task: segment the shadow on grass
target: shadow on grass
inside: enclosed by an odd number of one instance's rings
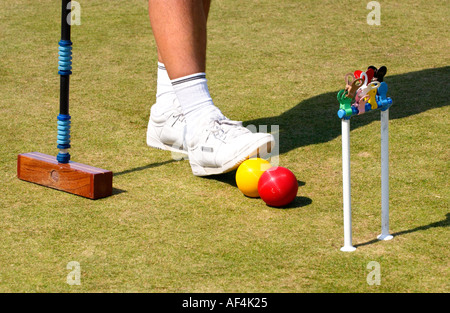
[[[117,177],[118,176],[135,172],[144,170],[161,166],[174,162],[178,161],[174,159],[167,160],[167,161],[151,163],[146,165],[133,168],[119,172],[117,172],[113,173],[113,177]],[[127,192],[126,190],[121,189],[113,187],[112,194],[112,196]]]
[[[401,231],[395,233],[391,233],[391,235],[395,237],[415,232],[420,231],[424,231],[432,228],[441,227],[449,227],[450,225],[450,213],[447,213],[445,219],[437,222],[431,223],[427,225],[417,227],[412,229]],[[378,238],[364,243],[356,244],[353,246],[357,247],[364,246],[372,244],[379,242]]]
[[[341,135],[341,124],[337,114],[339,106],[337,99],[337,91],[319,95],[302,101],[289,110],[277,116],[268,117],[247,121],[245,125],[279,125],[278,151],[280,155],[301,147],[330,141]],[[392,76],[387,75],[385,80],[389,87],[388,95],[395,102],[390,110],[390,119],[398,119],[421,113],[428,110],[446,106],[448,99],[448,92],[450,85],[448,78],[450,74],[450,66],[429,69]],[[352,129],[364,126],[379,120],[379,113],[371,112],[352,119]],[[169,164],[178,160],[171,159],[166,161],[153,163],[113,174],[117,176]],[[234,171],[220,175],[209,176],[205,179],[214,179],[236,187]],[[299,197],[291,203],[292,207],[301,207],[312,203],[311,199],[303,197]],[[344,73],[342,73],[342,83],[344,84]]]
[[[237,188],[236,179],[235,181],[236,170],[230,172],[219,175],[211,176],[207,176],[203,178],[206,179],[210,179],[222,182],[230,185]],[[286,206],[278,208],[277,207],[273,207],[271,208],[278,209],[292,209],[299,208],[303,207],[312,203],[312,199],[305,197],[297,196],[291,203]],[[297,180],[299,188],[305,185],[305,182],[298,180]]]
[[[278,151],[280,155],[304,146],[327,142],[341,136],[341,124],[337,114],[339,104],[337,100],[337,91],[319,95],[302,101],[289,110],[277,116],[267,117],[246,121],[243,125],[278,125],[279,129],[278,146]],[[421,113],[428,110],[448,105],[448,92],[450,85],[448,78],[450,74],[450,66],[429,69],[392,76],[387,75],[385,80],[389,87],[388,96],[392,98],[394,103],[390,111],[390,119],[398,119]],[[378,109],[377,112],[370,112],[352,119],[351,129],[355,129],[369,124],[380,119]],[[312,203],[311,199],[299,197],[291,205],[299,207]],[[344,86],[344,73],[342,73],[342,82]],[[229,178],[224,179],[226,183]],[[220,180],[223,178],[214,178]]]
[[[322,94],[302,101],[289,110],[277,116],[268,117],[246,121],[244,125],[279,125],[279,153],[283,154],[300,147],[327,142],[341,136],[341,124],[337,114],[339,107],[337,91]],[[388,94],[393,100],[393,105],[390,111],[390,119],[400,119],[432,109],[448,105],[448,92],[450,85],[448,78],[450,74],[450,66],[433,69],[429,69],[392,76],[387,75],[385,80],[389,87]],[[352,119],[351,128],[353,129],[364,126],[380,119],[379,112],[370,112]],[[345,72],[342,76],[343,86]]]
[[[296,196],[296,198],[289,204],[283,207],[273,207],[271,208],[283,210],[294,209],[300,208],[311,204],[313,200],[307,197],[300,196]]]
[[[171,163],[176,162],[178,161],[174,159],[172,159],[161,162],[158,162],[152,163],[142,166],[137,167],[119,172],[113,173],[113,176],[118,176],[131,173],[148,169],[157,167]]]
[[[218,175],[215,175],[202,177],[203,179],[210,180],[208,179],[219,181],[223,183],[225,183],[237,188],[237,185],[235,180],[236,170],[233,170],[233,171]]]
[[[121,189],[113,187],[112,192],[113,197],[115,195],[116,195],[127,192],[126,190]]]

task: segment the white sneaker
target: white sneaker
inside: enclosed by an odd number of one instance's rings
[[[184,137],[186,124],[185,119],[177,99],[175,97],[172,108],[163,113],[156,113],[152,106],[147,132],[147,144],[148,146],[164,150],[181,153],[187,155],[187,149],[184,143]]]
[[[242,162],[251,157],[258,155],[263,157],[270,152],[275,143],[274,137],[268,133],[254,133],[242,126],[242,122],[234,121],[224,118],[216,118],[211,120],[202,131],[199,131],[187,145],[188,149],[189,160],[193,174],[197,176],[204,176],[220,174],[228,172],[238,167]]]

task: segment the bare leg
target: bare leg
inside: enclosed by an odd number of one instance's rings
[[[206,23],[210,5],[210,0],[201,1],[197,0],[149,0],[149,14],[153,32],[158,49],[158,60],[165,64],[167,70],[170,78],[174,79],[189,75],[194,73],[205,72],[206,64]]]
[[[203,0],[203,8],[206,19],[207,21],[208,17],[211,3],[211,0]],[[158,48],[157,49],[158,61],[162,63],[164,63],[162,56]],[[149,0],[149,13],[150,11],[150,4],[151,0]]]

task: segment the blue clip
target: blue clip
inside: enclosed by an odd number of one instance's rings
[[[385,82],[381,82],[377,92],[376,101],[380,109],[383,111],[387,110],[392,104],[393,103],[391,98],[387,97],[388,86]]]

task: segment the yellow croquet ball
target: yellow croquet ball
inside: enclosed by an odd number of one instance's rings
[[[259,179],[264,172],[272,166],[268,161],[260,158],[252,158],[243,162],[238,168],[236,172],[236,182],[237,186],[242,193],[247,196],[255,198],[259,197],[258,190],[258,183]]]

